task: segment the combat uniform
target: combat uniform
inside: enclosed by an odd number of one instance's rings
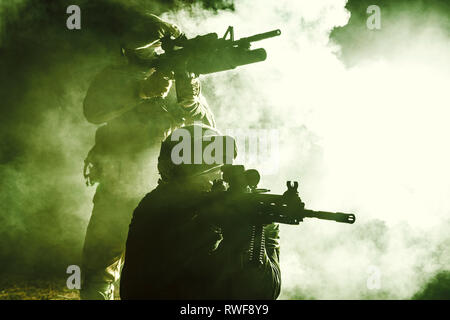
[[[113,299],[114,282],[119,279],[122,260],[131,214],[149,187],[156,184],[157,178],[156,161],[161,141],[175,128],[194,121],[202,121],[214,127],[214,119],[201,93],[198,79],[185,76],[175,83],[180,94],[179,104],[167,97],[155,97],[147,99],[140,94],[141,85],[147,76],[146,70],[125,63],[105,68],[93,81],[87,93],[84,103],[84,113],[88,121],[95,124],[101,124],[96,133],[94,146],[90,151],[85,162],[85,176],[89,185],[98,183],[94,198],[92,215],[88,225],[83,251],[82,269],[83,281],[81,291],[81,299]],[[168,33],[174,36],[179,35],[179,30],[174,26],[166,23],[154,16],[149,16],[151,28],[144,31],[159,38]],[[157,41],[153,38],[148,41]]]

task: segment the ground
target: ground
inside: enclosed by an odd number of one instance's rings
[[[0,300],[79,300],[79,294],[78,290],[72,290],[68,289],[64,281],[46,280],[21,280],[15,281],[7,280],[0,283]]]
[[[66,283],[66,279],[58,279],[32,280],[28,277],[20,276],[10,276],[6,279],[4,278],[0,278],[0,300],[80,300],[79,290],[75,289],[68,289]],[[119,290],[116,290],[115,295],[117,301],[119,298]]]

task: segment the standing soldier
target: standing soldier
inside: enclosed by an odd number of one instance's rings
[[[216,189],[221,187],[220,181],[222,166],[237,155],[237,148],[228,148],[228,145],[235,145],[233,138],[223,135],[214,128],[196,124],[178,129],[162,143],[158,161],[158,168],[161,178],[156,188],[145,196],[134,211],[127,238],[125,260],[121,278],[120,297],[125,300],[156,299],[180,299],[184,300],[201,299],[276,299],[279,295],[281,286],[279,228],[277,224],[273,223],[264,225],[264,237],[260,241],[261,249],[257,250],[260,260],[250,261],[256,240],[252,225],[245,220],[245,213],[236,195],[230,202],[222,202],[220,198],[205,198],[212,186],[211,182],[216,180]],[[198,163],[193,161],[196,152],[203,155],[209,146],[202,141],[223,140],[214,151],[219,161],[204,160]],[[178,154],[178,143],[191,149],[189,162],[174,163],[173,154]],[[182,137],[183,141],[179,142],[173,136]],[[197,137],[195,132],[201,133]]]
[[[97,129],[94,146],[90,151],[85,161],[84,173],[88,186],[98,183],[93,202],[93,211],[87,229],[83,251],[82,264],[83,282],[81,292],[81,299],[114,299],[114,283],[119,279],[128,228],[133,210],[151,185],[152,179],[157,177],[156,161],[161,141],[173,130],[181,125],[199,121],[214,127],[214,119],[201,93],[199,80],[189,75],[177,75],[176,80],[178,103],[169,99],[173,80],[155,69],[145,70],[139,67],[124,63],[106,68],[96,76],[89,88],[84,103],[84,115],[88,121],[101,126]],[[168,23],[153,15],[146,15],[137,25],[129,24],[128,33],[122,33],[125,52],[131,52],[146,59],[152,59],[161,48],[160,39],[166,35],[177,37],[181,34],[176,26]]]

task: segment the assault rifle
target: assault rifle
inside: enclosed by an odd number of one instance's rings
[[[225,165],[222,167],[223,179],[214,181],[212,188],[207,197],[208,204],[206,207],[210,209],[210,212],[215,212],[218,223],[224,222],[243,223],[253,226],[252,243],[251,247],[253,252],[250,259],[257,262],[261,262],[263,252],[261,248],[264,244],[264,225],[274,223],[297,225],[306,218],[314,218],[333,221],[342,223],[353,224],[356,219],[355,215],[351,213],[317,211],[304,208],[305,204],[298,195],[298,182],[287,181],[287,191],[280,195],[266,193],[271,190],[257,188],[260,178],[258,171],[253,169],[247,170],[241,165]]]
[[[139,58],[131,52],[125,52],[125,54],[131,62],[137,64],[150,68],[156,68],[161,72],[168,74],[172,72],[183,72],[192,73],[196,75],[207,74],[233,69],[239,66],[250,64],[266,60],[266,51],[262,48],[250,50],[251,43],[281,35],[281,31],[279,29],[255,35],[237,40],[234,39],[234,28],[230,26],[222,38],[218,37],[217,33],[209,33],[205,35],[201,35],[188,39],[184,34],[174,39],[169,34],[161,39],[161,46],[164,52],[154,58],[146,60]]]
[[[277,223],[297,225],[305,218],[314,218],[344,223],[353,224],[355,221],[355,215],[350,213],[318,211],[307,209],[298,194],[298,182],[287,181],[287,191],[281,195],[273,194],[267,194],[271,190],[257,188],[260,178],[259,172],[253,169],[247,170],[241,165],[224,165],[222,168],[223,176],[223,180],[216,180],[213,185],[211,191],[213,198],[223,199],[221,205],[225,202],[225,207],[230,205],[240,207],[239,211],[245,212],[253,222],[257,222],[265,224],[276,222]],[[227,182],[228,188],[224,187],[223,182]]]

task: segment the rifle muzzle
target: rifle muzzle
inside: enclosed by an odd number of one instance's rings
[[[330,212],[320,211],[306,210],[306,212],[305,216],[311,218],[315,218],[327,220],[330,220],[343,223],[353,224],[354,223],[356,219],[354,214],[350,214],[338,212]]]

